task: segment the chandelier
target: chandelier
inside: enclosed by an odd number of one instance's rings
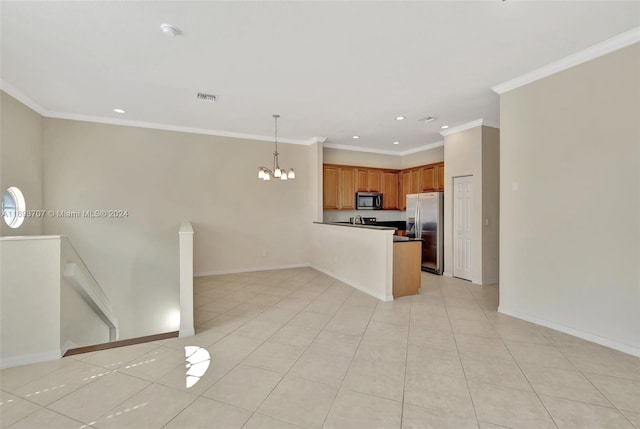
[[[273,168],[272,170],[265,167],[258,167],[258,179],[266,180],[270,180],[273,178],[282,180],[295,179],[295,174],[293,167],[287,173],[286,169],[279,167],[279,161],[278,157],[279,155],[277,145],[277,122],[280,115],[275,114],[271,116],[273,116],[275,123],[275,150],[273,154]]]

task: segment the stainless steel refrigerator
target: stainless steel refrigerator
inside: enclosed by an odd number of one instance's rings
[[[443,202],[443,192],[432,192],[434,193],[407,194],[406,214],[407,218],[406,224],[407,236],[422,239],[422,270],[431,272],[440,275],[443,273],[443,219],[444,215]]]

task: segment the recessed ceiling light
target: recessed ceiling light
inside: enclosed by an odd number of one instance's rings
[[[118,108],[116,108],[112,110],[117,113],[122,114],[126,113],[126,111],[122,109]]]
[[[447,129],[450,127],[448,125],[445,125],[441,126],[441,129]]]
[[[398,145],[399,143],[399,141],[394,141],[393,143],[394,145]]]
[[[172,37],[181,34],[180,30],[176,27],[170,24],[165,23],[160,25],[161,31],[166,35]]]
[[[433,121],[438,118],[431,116],[427,116],[417,120],[419,121],[427,123]]]
[[[397,116],[396,119],[397,121],[401,121],[405,119],[405,117],[403,116]]]
[[[356,139],[358,139],[361,138],[357,135],[355,135],[351,138]]]

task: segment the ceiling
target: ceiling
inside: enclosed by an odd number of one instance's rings
[[[279,136],[289,142],[310,142],[321,136],[330,144],[398,154],[442,141],[441,125],[453,127],[482,118],[490,124],[499,122],[499,98],[490,88],[634,28],[640,26],[640,2],[523,1],[419,2],[267,2],[107,1],[103,2],[23,1],[1,1],[1,80],[38,104],[50,116],[120,122],[126,121],[200,130],[215,134],[260,136],[267,140],[273,139],[273,113],[280,113]],[[171,38],[160,32],[161,23],[174,24],[183,34]],[[219,102],[211,103],[196,100],[196,92],[216,94]],[[424,116],[438,117],[431,123],[418,122]],[[113,113],[114,108],[126,109],[126,114]]]

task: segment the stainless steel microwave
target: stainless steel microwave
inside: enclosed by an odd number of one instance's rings
[[[382,193],[376,192],[357,192],[355,197],[356,209],[359,210],[382,210],[383,206],[383,197]]]

